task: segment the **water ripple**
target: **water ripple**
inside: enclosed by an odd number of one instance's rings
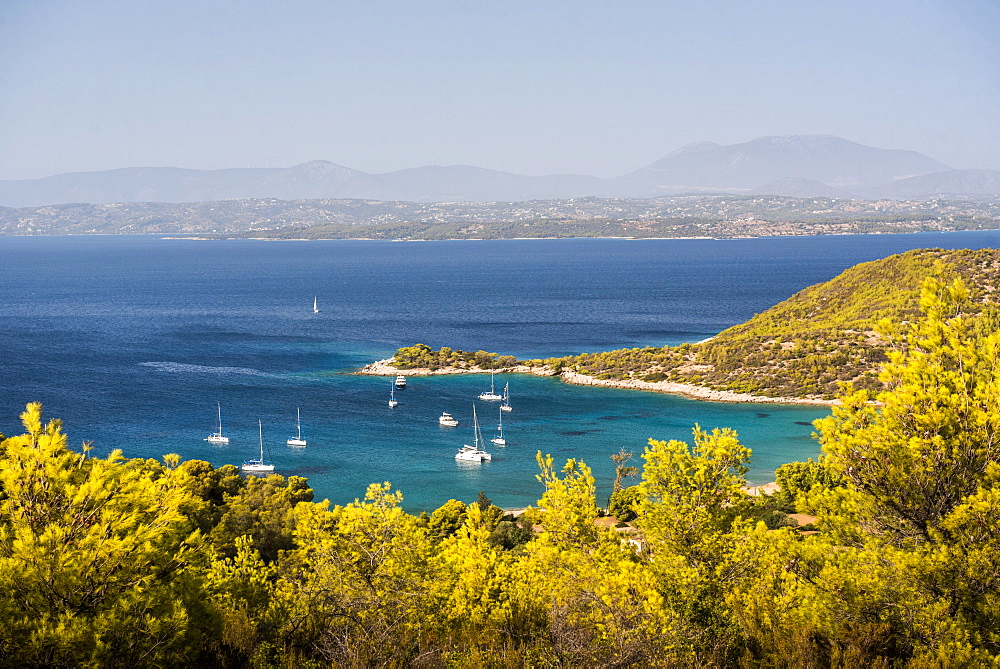
[[[259,370],[248,368],[225,366],[210,366],[172,362],[141,362],[139,366],[145,366],[169,373],[199,373],[204,374],[227,375],[272,376],[271,374]]]

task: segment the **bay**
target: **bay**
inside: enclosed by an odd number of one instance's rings
[[[527,240],[400,243],[351,241],[299,242],[166,240],[153,237],[0,237],[0,432],[20,434],[17,416],[27,401],[42,401],[48,418],[61,417],[74,447],[91,440],[98,455],[121,448],[127,457],[160,457],[165,453],[235,465],[256,454],[258,417],[279,474],[307,476],[320,497],[342,504],[362,495],[368,483],[388,480],[403,491],[408,511],[432,510],[451,497],[471,501],[481,489],[502,507],[532,504],[541,493],[534,453],[582,459],[594,468],[602,502],[609,492],[614,466],[608,457],[623,447],[639,456],[649,437],[690,439],[691,426],[734,428],[754,451],[750,479],[766,483],[780,463],[817,455],[810,422],[828,412],[824,408],[710,403],[642,392],[571,386],[552,379],[515,375],[497,377],[511,385],[513,412],[503,417],[508,447],[491,447],[493,462],[470,466],[453,461],[454,451],[469,440],[473,402],[489,439],[499,415],[496,405],[473,399],[490,383],[482,376],[411,378],[396,409],[387,408],[390,379],[348,373],[411,343],[541,357],[634,346],[673,344],[707,337],[857,263],[920,247],[971,248],[996,247],[1000,234],[980,233],[700,240]],[[215,447],[202,440],[215,426],[218,401],[231,445]],[[306,449],[287,448],[284,440],[295,432],[295,407],[301,407]],[[444,410],[463,421],[458,429],[439,428],[436,418]],[[311,313],[314,295],[322,312]]]

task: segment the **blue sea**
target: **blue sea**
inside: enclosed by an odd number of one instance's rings
[[[818,455],[810,422],[828,413],[825,408],[708,403],[654,393],[572,386],[553,379],[519,375],[497,376],[498,386],[509,382],[513,412],[503,416],[508,446],[492,447],[492,463],[457,463],[452,455],[471,438],[471,413],[475,404],[487,439],[494,435],[498,406],[475,398],[490,385],[486,376],[411,377],[394,410],[387,407],[391,379],[351,375],[351,371],[415,342],[533,358],[703,339],[855,264],[919,247],[980,248],[1000,245],[1000,234],[975,233],[700,240],[533,240],[396,243],[351,241],[284,242],[167,240],[153,237],[0,237],[0,432],[20,434],[18,415],[28,401],[42,401],[48,418],[61,418],[74,448],[88,440],[99,455],[120,448],[127,457],[160,457],[165,454],[237,465],[258,453],[258,419],[262,420],[266,452],[281,474],[307,476],[319,498],[342,504],[361,496],[370,482],[391,481],[410,511],[432,510],[451,498],[472,501],[481,490],[504,508],[534,504],[540,495],[535,453],[585,460],[594,470],[602,503],[610,492],[614,464],[608,457],[623,448],[639,456],[648,439],[690,439],[691,427],[733,427],[754,452],[749,479],[766,483],[781,463]],[[216,427],[218,402],[230,445],[214,447],[203,440]],[[299,406],[307,448],[287,447]],[[437,418],[445,410],[463,422],[458,428],[439,428]],[[311,311],[315,295],[321,312]]]

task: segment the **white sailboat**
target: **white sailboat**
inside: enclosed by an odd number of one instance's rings
[[[390,398],[388,402],[389,409],[398,405],[399,401],[394,398],[394,394],[395,386],[393,383],[390,387]]]
[[[218,431],[211,434],[206,438],[204,440],[214,444],[229,445],[229,438],[223,435],[221,416],[221,402],[218,405]]]
[[[491,439],[492,443],[498,446],[506,446],[506,441],[504,437],[503,430],[502,419],[503,413],[501,410],[500,414],[500,418],[498,426],[498,432],[497,436]]]
[[[508,412],[512,411],[512,407],[509,402],[509,383],[505,384],[502,401],[502,402],[499,410]]]
[[[491,387],[490,391],[481,393],[478,397],[482,400],[493,401],[501,400],[504,398],[495,392],[494,379],[494,372],[491,371]]]
[[[318,305],[317,296],[314,296],[313,314],[314,313],[318,313],[321,311],[318,309]]]
[[[490,461],[492,458],[491,454],[482,449],[484,444],[481,434],[476,413],[475,405],[473,408],[473,420],[474,442],[474,446],[463,445],[455,456],[456,460],[481,462],[486,461]]]
[[[263,455],[262,424],[260,420],[258,420],[259,425],[260,445],[260,458],[245,461],[241,467],[242,472],[258,473],[274,472],[274,464],[264,464]]]
[[[297,406],[297,436],[288,438],[286,441],[287,445],[291,446],[302,447],[307,446],[307,441],[301,438],[301,429],[300,410]]]

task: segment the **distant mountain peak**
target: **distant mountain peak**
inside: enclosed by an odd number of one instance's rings
[[[684,147],[622,179],[661,189],[683,187],[706,188],[756,188],[792,177],[839,187],[871,187],[884,184],[901,177],[950,170],[948,166],[916,152],[882,149],[863,145],[837,136],[820,134],[812,135],[765,136],[741,143],[725,145],[702,142]]]
[[[313,174],[324,174],[343,171],[358,172],[357,171],[326,160],[313,160],[286,168],[296,172],[301,172]]]

